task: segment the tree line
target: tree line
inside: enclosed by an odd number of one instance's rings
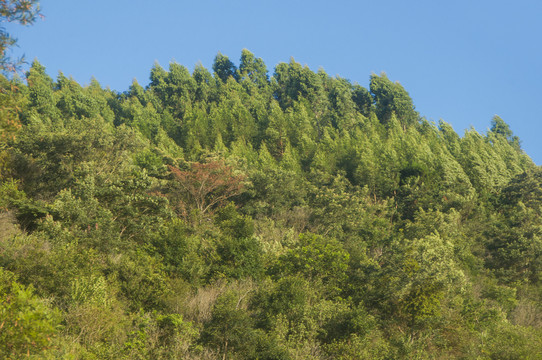
[[[238,66],[219,52],[210,71],[199,64],[192,71],[174,62],[166,69],[155,63],[145,88],[135,80],[125,93],[103,88],[96,79],[83,86],[60,72],[54,81],[38,61],[34,61],[24,80],[0,78],[0,325],[0,354],[7,359],[31,356],[38,358],[141,359],[535,359],[542,356],[541,269],[542,264],[541,171],[523,151],[518,138],[500,117],[494,116],[485,134],[469,128],[461,137],[447,122],[432,123],[419,114],[405,88],[382,74],[371,74],[368,89],[346,79],[314,71],[293,60],[278,64],[270,75],[263,60],[243,49]]]

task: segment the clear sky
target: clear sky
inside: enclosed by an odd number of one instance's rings
[[[41,6],[45,19],[30,27],[8,25],[7,30],[19,39],[19,47],[14,54],[25,53],[28,60],[38,59],[54,79],[60,71],[85,85],[94,76],[102,85],[121,92],[127,89],[135,77],[142,86],[148,84],[150,70],[156,61],[166,69],[172,60],[191,68],[199,62],[210,69],[215,55],[220,51],[237,64],[242,50],[246,48],[265,61],[271,76],[277,63],[289,61],[290,57],[316,71],[321,67],[331,76],[338,75],[367,87],[371,73],[386,72],[389,78],[402,84],[411,95],[418,111],[429,120],[446,120],[461,135],[469,126],[485,133],[494,114],[501,116],[521,139],[523,148],[538,165],[542,163],[542,1],[538,0],[457,0],[453,1],[423,0],[324,1],[316,0],[230,0],[41,0]]]

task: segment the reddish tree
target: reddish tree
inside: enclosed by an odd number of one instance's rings
[[[208,163],[192,163],[190,170],[184,171],[172,166],[168,167],[181,187],[184,191],[183,196],[184,207],[190,207],[198,209],[201,214],[205,214],[218,205],[222,204],[228,199],[241,193],[243,188],[244,175],[234,175],[232,168],[219,161],[213,161]]]

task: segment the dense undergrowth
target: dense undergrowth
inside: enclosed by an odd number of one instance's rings
[[[542,268],[542,171],[530,160],[505,122],[496,116],[485,135],[470,128],[461,137],[444,121],[435,124],[419,116],[406,90],[383,75],[371,75],[369,89],[321,71],[316,73],[294,61],[277,65],[271,78],[263,61],[244,49],[238,68],[223,54],[216,57],[212,72],[198,65],[192,72],[173,62],[167,71],[157,64],[151,71],[149,84],[145,89],[135,81],[125,94],[102,88],[95,79],[86,87],[61,74],[54,81],[36,60],[24,82],[1,79],[0,105],[0,356],[4,358],[143,359],[538,359],[542,357]]]

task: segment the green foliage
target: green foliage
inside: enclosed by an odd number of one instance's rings
[[[410,97],[403,87],[398,83],[394,83],[389,80],[384,72],[379,76],[375,74],[371,75],[370,90],[374,100],[376,114],[381,122],[385,124],[389,123],[394,113],[403,126],[410,126],[416,124],[419,117],[418,113],[414,110],[414,106]]]
[[[166,169],[164,165],[162,157],[154,151],[147,150],[136,154],[135,159],[135,164],[144,169],[152,176],[160,176],[164,174]]]
[[[299,237],[299,242],[285,254],[279,258],[276,268],[277,275],[281,276],[298,274],[317,284],[322,284],[330,294],[336,294],[340,292],[346,277],[346,272],[348,268],[349,255],[338,241],[313,234],[301,234]]]
[[[256,240],[252,238],[236,239],[227,238],[217,247],[217,252],[220,257],[220,263],[217,270],[220,274],[229,278],[240,278],[246,276],[259,277],[262,272],[261,254],[261,250]]]
[[[164,300],[169,294],[171,290],[162,263],[155,258],[147,254],[143,251],[139,250],[126,256],[121,256],[111,267],[117,272],[120,283],[120,289],[124,297],[128,298],[133,310],[142,309],[162,309]]]
[[[384,76],[371,75],[369,90],[348,80],[312,70],[294,61],[278,64],[270,78],[265,63],[244,49],[238,67],[219,52],[210,72],[198,63],[192,73],[184,66],[172,62],[167,70],[155,63],[146,88],[134,81],[125,94],[103,89],[95,79],[85,87],[60,73],[55,82],[36,60],[28,72],[27,85],[0,78],[0,313],[0,355],[7,358],[156,359],[532,359],[541,357],[542,172],[521,149],[509,126],[496,115],[486,135],[470,129],[461,137],[446,122],[433,123],[420,118],[405,88]]]
[[[492,120],[491,125],[491,129],[490,131],[503,137],[515,148],[518,150],[520,149],[520,142],[518,137],[513,135],[513,133],[508,124],[505,123],[499,116],[495,115]]]
[[[207,279],[210,273],[211,262],[216,258],[216,248],[215,244],[211,242],[203,241],[191,232],[188,225],[182,221],[177,219],[167,223],[155,237],[152,242],[156,252],[160,255],[164,264],[166,271],[170,274],[181,277],[190,283],[196,285],[200,285],[203,280]]]
[[[500,201],[503,205],[501,213],[496,215],[487,230],[488,246],[491,256],[487,261],[489,266],[498,270],[502,277],[508,281],[523,281],[535,283],[540,283],[540,278],[542,247],[542,225],[540,221],[540,197],[541,193],[540,170],[525,172],[515,177],[502,191]]]
[[[23,95],[24,85],[17,80],[9,81],[7,78],[0,74],[0,179],[5,178],[10,172],[10,164],[9,153],[5,150],[8,146],[7,142],[14,139],[18,131],[21,127],[20,114],[20,110],[26,100],[25,96]]]
[[[253,54],[249,51],[247,49],[243,49],[242,51],[239,69],[239,77],[241,81],[245,79],[249,79],[259,87],[264,87],[268,84],[268,80],[267,69],[262,59],[260,58],[255,58]]]
[[[48,305],[46,301],[36,296],[31,286],[26,287],[17,282],[14,274],[0,267],[0,350],[0,356],[7,359],[39,354],[43,354],[53,346],[52,337],[57,334],[59,326],[59,313]]]
[[[229,77],[237,78],[237,74],[235,65],[231,62],[227,56],[223,55],[219,52],[215,58],[212,68],[216,75],[223,83],[227,82]]]
[[[14,205],[14,204],[23,202],[26,198],[26,194],[23,191],[19,190],[19,186],[18,182],[12,179],[8,179],[10,180],[0,182],[0,212],[5,211]]]
[[[254,354],[257,341],[257,335],[252,326],[253,321],[247,313],[242,307],[243,303],[243,295],[232,292],[227,292],[219,297],[213,308],[211,321],[207,325],[202,334],[202,340],[217,350],[218,354],[222,355],[224,359],[233,358],[237,358],[236,354]]]

